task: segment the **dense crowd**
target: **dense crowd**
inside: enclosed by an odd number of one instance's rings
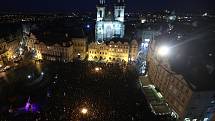
[[[143,94],[137,84],[138,76],[134,65],[129,65],[118,63],[114,64],[110,63],[80,62],[77,62],[70,63],[60,63],[56,62],[52,63],[47,63],[43,64],[43,70],[46,70],[46,76],[44,79],[49,80],[44,90],[41,95],[46,95],[40,102],[40,107],[38,111],[32,112],[33,111],[18,113],[12,112],[5,112],[0,115],[0,120],[8,120],[15,121],[13,120],[40,121],[78,121],[82,120],[91,121],[139,121],[158,120],[158,118],[152,114],[146,101]],[[80,110],[85,107],[88,111],[86,114],[82,114]],[[164,116],[163,119],[165,121],[167,120]],[[163,118],[159,117],[159,121]],[[32,96],[32,102],[34,99]]]

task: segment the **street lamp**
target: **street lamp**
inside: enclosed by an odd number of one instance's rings
[[[101,70],[97,67],[95,69],[95,71],[99,72],[97,71]]]
[[[160,46],[162,47],[158,48],[158,55],[163,57],[168,55],[170,51],[170,48],[166,46]]]
[[[100,67],[95,67],[95,71],[98,72],[102,70],[102,68]]]
[[[86,108],[82,108],[81,111],[81,113],[85,115],[86,114],[88,113],[88,109]]]
[[[31,79],[31,75],[28,75],[27,78],[30,79]]]

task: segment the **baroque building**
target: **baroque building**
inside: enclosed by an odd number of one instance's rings
[[[27,43],[27,46],[29,50],[35,51],[35,57],[40,60],[41,59],[53,61],[70,62],[74,61],[72,60],[74,59],[78,59],[82,60],[85,59],[86,55],[86,50],[87,44],[86,46],[87,38],[84,37],[76,38],[69,37],[67,33],[65,35],[61,34],[62,35],[58,38],[60,39],[50,37],[53,39],[58,39],[53,42],[47,42],[47,40],[44,40],[44,37],[40,37],[39,35],[34,35],[32,32]],[[42,35],[45,36],[47,35]],[[47,37],[46,39],[48,39]]]
[[[4,63],[12,60],[17,57],[17,53],[19,49],[20,44],[19,39],[15,38],[13,39],[15,40],[11,40],[7,41],[3,39],[0,39],[0,65],[4,65]]]
[[[110,40],[113,38],[123,38],[124,36],[125,27],[124,23],[125,5],[125,4],[124,0],[117,0],[114,5],[113,11],[108,10],[108,8],[106,5],[105,0],[100,0],[98,5],[97,6],[97,20],[95,28],[95,37],[96,41],[100,43],[106,41]]]
[[[88,56],[89,54],[88,60],[91,61],[95,61],[112,62],[127,62],[131,60],[131,57],[133,61],[135,60],[138,52],[138,44],[136,40],[133,40],[130,44],[127,42],[121,43],[123,42],[118,41],[118,42],[109,41],[111,42],[99,44],[95,42],[90,43],[88,47]]]

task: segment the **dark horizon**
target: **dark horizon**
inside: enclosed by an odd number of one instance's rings
[[[2,1],[0,5],[0,8],[1,12],[65,12],[67,13],[75,11],[85,12],[86,11],[91,12],[95,12],[96,10],[96,5],[98,1],[98,0],[85,1],[85,0],[74,1],[66,0],[53,0],[55,1],[47,0],[46,1],[40,0],[22,0],[16,1],[12,0],[8,0],[6,1]],[[129,1],[127,0],[126,5],[126,12],[130,11],[131,12],[142,11],[149,10],[147,11],[166,10],[164,9],[179,11],[196,11],[211,10],[215,10],[213,5],[215,4],[215,1],[211,0],[179,0],[175,1],[171,0],[165,0],[161,1],[153,0],[135,0]]]

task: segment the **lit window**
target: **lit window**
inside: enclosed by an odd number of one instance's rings
[[[190,121],[190,118],[185,118],[184,121]]]

